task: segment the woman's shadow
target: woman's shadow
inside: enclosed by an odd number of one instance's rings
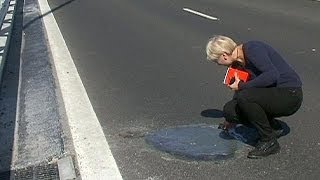
[[[208,109],[206,110],[205,110],[201,112],[201,116],[205,117],[214,118],[222,118],[224,117],[223,112],[223,111],[216,109]]]
[[[253,125],[250,124],[246,125],[242,125],[240,124],[233,128],[228,131],[221,130],[220,135],[219,133],[220,138],[227,139],[227,140],[236,139],[250,145],[255,145],[258,139],[259,139],[259,135],[256,129]],[[218,109],[208,109],[201,112],[201,116],[211,118],[223,118],[224,116],[223,111],[222,111]],[[284,122],[278,119],[274,119],[281,125],[282,128],[282,132],[278,134],[278,138],[285,136],[290,133],[290,127]]]

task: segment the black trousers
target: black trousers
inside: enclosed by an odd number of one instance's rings
[[[225,104],[223,110],[226,121],[234,123],[251,124],[256,127],[258,131],[262,141],[267,141],[275,138],[274,130],[280,129],[281,128],[280,124],[273,119],[277,117],[288,116],[293,114],[300,108],[303,98],[302,88],[284,88],[272,87],[270,88],[252,88],[241,90],[236,92],[232,100]]]

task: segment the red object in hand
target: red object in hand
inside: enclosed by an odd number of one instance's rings
[[[241,81],[246,82],[248,81],[249,77],[249,73],[245,71],[240,70],[233,68],[229,67],[227,70],[223,83],[227,85],[233,84],[232,83],[234,82],[235,74],[236,72],[238,76]],[[233,82],[232,81],[233,79]]]

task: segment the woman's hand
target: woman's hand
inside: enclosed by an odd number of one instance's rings
[[[240,88],[238,87],[239,85],[240,79],[236,71],[235,74],[235,79],[234,83],[233,83],[230,85],[228,85],[229,88],[234,91],[236,91]]]
[[[237,124],[235,123],[231,123],[225,120],[223,123],[220,123],[218,129],[223,129],[221,130],[227,131],[232,128],[236,127]]]

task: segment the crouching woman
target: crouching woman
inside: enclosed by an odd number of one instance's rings
[[[280,146],[277,140],[277,136],[281,133],[281,125],[273,118],[293,115],[300,107],[303,99],[302,84],[298,75],[294,70],[276,50],[266,43],[258,41],[250,41],[239,44],[237,44],[229,37],[219,35],[211,38],[207,44],[206,51],[207,55],[207,59],[220,65],[227,66],[235,66],[250,73],[250,79],[246,82],[240,81],[239,77],[235,74],[235,81],[231,84],[227,86],[235,92],[235,94],[231,101],[227,102],[223,109],[225,120],[225,129],[227,129],[236,123],[240,123],[244,124],[249,123],[253,125],[258,131],[260,139],[253,150],[248,153],[248,158],[259,158],[280,152]]]

